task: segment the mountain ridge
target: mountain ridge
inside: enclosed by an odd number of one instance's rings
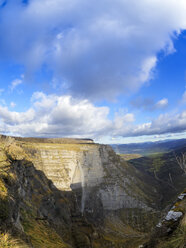
[[[116,153],[123,154],[134,154],[147,155],[152,153],[169,152],[172,150],[178,149],[179,147],[186,146],[186,139],[176,139],[172,140],[162,140],[154,142],[133,143],[125,144],[111,144],[112,147]]]

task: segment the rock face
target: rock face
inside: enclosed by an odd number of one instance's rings
[[[145,198],[140,197],[144,193],[140,189],[140,185],[145,184],[133,176],[136,172],[133,167],[133,170],[129,169],[126,163],[118,156],[114,152],[110,146],[94,144],[67,144],[27,143],[20,143],[21,147],[29,154],[36,169],[43,171],[47,178],[50,179],[57,188],[62,191],[81,191],[81,202],[80,206],[81,212],[87,211],[92,213],[94,209],[93,203],[99,201],[104,210],[116,210],[124,208],[143,208],[147,210],[151,209]],[[93,202],[90,202],[93,195]]]
[[[157,182],[151,177],[146,174],[142,173],[133,166],[124,161],[120,156],[116,155],[110,146],[95,144],[90,140],[82,140],[52,139],[40,139],[30,138],[26,139],[1,136],[0,141],[0,174],[5,176],[0,178],[0,187],[5,194],[0,195],[0,203],[4,211],[0,218],[6,230],[12,225],[20,234],[29,247],[43,248],[47,247],[102,248],[119,248],[123,247],[128,248],[135,248],[146,238],[145,233],[151,230],[158,222],[157,218],[159,214],[159,195],[157,195]],[[46,238],[45,233],[52,233],[50,239]],[[10,184],[9,174],[14,180]],[[6,167],[6,176],[3,174]]]

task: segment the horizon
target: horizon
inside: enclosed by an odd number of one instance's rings
[[[55,138],[51,137],[45,137],[39,136],[41,137],[37,136],[37,137],[28,136],[22,137],[24,136],[10,136],[2,134],[0,134],[0,136],[2,136],[14,138],[32,139],[62,139],[66,140],[64,139],[71,140],[69,139],[80,140],[85,140],[89,141],[87,140],[93,141],[93,143],[97,144],[114,145],[125,145],[132,144],[130,145],[137,144],[154,143],[162,143],[160,142],[164,143],[173,141],[186,140],[186,138],[170,139],[172,138],[166,139],[161,139],[150,141],[133,142],[119,143],[100,143],[93,139],[89,138],[80,138],[82,137],[78,138],[66,137],[59,137]]]
[[[155,142],[163,140],[182,139],[186,138],[186,14],[186,2],[182,0],[178,2],[175,0],[162,2],[155,0],[149,2],[133,0],[129,2],[118,0],[114,2],[106,2],[102,0],[97,3],[90,1],[86,3],[81,0],[17,0],[13,1],[3,0],[0,4],[1,17],[0,28],[0,132],[4,135],[25,137],[68,138],[90,138],[99,143],[110,144],[121,144]]]

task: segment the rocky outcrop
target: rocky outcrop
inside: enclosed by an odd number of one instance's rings
[[[22,148],[34,165],[37,170],[41,170],[53,183],[58,190],[69,192],[76,192],[77,204],[82,214],[93,217],[93,219],[104,217],[103,212],[106,210],[113,211],[125,208],[133,208],[144,209],[147,211],[152,212],[155,207],[149,197],[149,192],[153,199],[155,196],[155,190],[153,187],[149,188],[138,176],[139,172],[137,172],[135,168],[131,167],[129,168],[126,162],[116,155],[110,146],[94,144],[77,144],[41,143],[19,142],[16,144]],[[150,189],[144,193],[143,188]],[[102,213],[101,215],[97,213]]]
[[[178,196],[177,200],[157,225],[152,234],[149,242],[140,246],[143,248],[182,248],[186,247],[186,190]]]

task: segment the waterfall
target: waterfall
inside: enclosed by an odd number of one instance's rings
[[[81,205],[81,212],[83,215],[85,204],[85,197],[86,199],[85,190],[85,181],[83,169],[80,163],[78,163],[78,166],[80,170],[81,178],[81,184],[82,190]]]

